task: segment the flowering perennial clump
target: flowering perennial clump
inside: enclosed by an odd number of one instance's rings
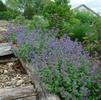
[[[89,97],[91,92],[90,87],[91,89],[92,82],[91,69],[91,65],[89,59],[90,58],[87,52],[84,51],[82,45],[77,41],[71,41],[69,37],[64,35],[63,37],[59,39],[55,38],[54,31],[48,31],[42,32],[41,30],[37,29],[35,29],[32,33],[27,27],[27,29],[20,25],[17,28],[12,31],[11,29],[11,33],[13,33],[15,37],[15,42],[16,42],[18,47],[16,51],[18,56],[31,63],[32,63],[33,67],[37,73],[40,79],[40,81],[45,90],[54,93],[58,95],[63,99],[61,100],[74,99],[81,100],[89,98],[93,98],[91,97]]]

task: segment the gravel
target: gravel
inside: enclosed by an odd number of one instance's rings
[[[8,62],[10,63],[0,64],[0,88],[4,88],[7,87],[5,88],[13,87],[11,88],[18,87],[22,87],[26,86],[31,85],[31,81],[30,77],[26,74],[25,70],[22,68],[21,64],[18,63],[20,62]]]

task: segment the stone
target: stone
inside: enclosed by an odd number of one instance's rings
[[[11,43],[0,43],[0,56],[3,56],[13,54],[11,45],[9,44]]]
[[[9,67],[13,66],[14,63],[12,61],[11,63],[7,63],[8,68]]]
[[[0,69],[0,74],[3,74],[3,69]]]
[[[18,80],[16,84],[16,86],[20,86],[23,82],[23,80]]]
[[[47,95],[43,96],[38,100],[59,100],[61,99],[57,96],[52,94],[45,94]]]
[[[11,80],[12,85],[15,85],[17,80],[14,78]]]
[[[6,82],[7,87],[8,86],[11,86],[11,82]]]
[[[19,69],[21,69],[22,66],[19,66],[17,62],[16,64],[16,60],[15,62],[11,62],[3,63],[0,64],[0,89],[3,88],[9,87],[10,88],[20,87],[24,87],[27,86],[32,85],[31,82],[32,84],[31,80],[27,74],[28,73],[25,73]],[[21,71],[19,71],[15,70],[18,69]]]
[[[4,74],[7,74],[9,72],[6,70],[4,70]]]

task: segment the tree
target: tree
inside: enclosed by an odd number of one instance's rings
[[[70,8],[69,4],[69,0],[53,0],[55,1],[50,3],[44,8],[43,12],[43,16],[45,16],[49,21],[50,28],[54,27],[58,29],[59,30],[57,34],[57,37],[59,37],[65,33],[68,33],[69,29],[70,19],[72,14]]]
[[[19,10],[17,11],[23,12],[24,15],[28,18],[32,18],[32,16],[36,14],[40,14],[45,5],[46,5],[51,1],[49,0],[6,0],[6,4],[8,8],[10,8],[14,10]]]

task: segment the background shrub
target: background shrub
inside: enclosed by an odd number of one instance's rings
[[[32,19],[33,15],[41,15],[42,12],[44,7],[45,6],[50,2],[52,1],[50,0],[29,0],[31,1],[27,0],[6,0],[6,4],[4,5],[8,6],[6,7],[12,9],[13,10],[17,10],[17,11],[22,13],[25,17],[27,19]]]
[[[73,25],[72,23],[70,28],[71,32],[70,30],[70,35],[71,39],[75,40],[76,39],[77,39],[82,42],[85,40],[82,38],[86,37],[84,36],[89,33],[89,34],[93,32],[94,31],[95,31],[93,27],[93,25],[95,21],[96,16],[95,16],[92,14],[86,11],[84,11],[74,10],[73,13],[74,18],[78,20],[79,20],[79,24]]]
[[[9,11],[2,11],[4,12],[0,12],[0,20],[11,20],[16,18],[17,15],[18,17],[18,13],[17,12]]]
[[[7,8],[6,7],[1,0],[0,1],[0,12],[5,11],[7,11]]]
[[[97,17],[95,20],[95,22],[93,26],[94,26],[96,33],[97,31],[98,40],[101,41],[101,17]]]
[[[90,25],[86,23],[84,23],[82,24],[76,25],[71,27],[71,30],[70,35],[71,39],[75,40],[76,39],[77,39],[82,42],[83,42],[84,39],[83,39],[88,32],[89,34],[93,31]],[[71,33],[72,33],[72,34],[71,35]]]
[[[88,50],[93,57],[97,57],[97,59],[101,59],[101,45],[100,47],[101,39],[101,18],[100,17],[96,17],[94,20],[94,22],[91,27],[92,31],[91,33],[91,30],[89,34],[86,34],[85,38],[84,36],[84,45],[86,49],[87,50]]]
[[[64,0],[60,1],[61,0],[55,0],[55,1],[48,4],[43,10],[43,16],[48,19],[49,23],[49,28],[53,28],[54,27],[58,29],[59,30],[57,34],[57,37],[60,37],[64,34],[62,33],[68,32],[70,24],[69,19],[70,21],[71,13],[69,3],[69,1],[68,0]]]
[[[75,17],[81,21],[81,23],[89,23],[87,24],[92,25],[93,24],[95,19],[97,16],[95,16],[89,12],[85,11],[83,11],[75,10],[73,14],[74,14]]]
[[[45,16],[34,15],[31,21],[30,22],[30,28],[32,29],[36,29],[36,28],[44,30],[44,29],[48,28],[49,24],[48,20],[43,17]]]
[[[26,23],[27,21],[24,16],[20,15],[21,16],[17,16],[13,21],[15,25],[19,25],[20,24],[24,26],[28,23]]]

